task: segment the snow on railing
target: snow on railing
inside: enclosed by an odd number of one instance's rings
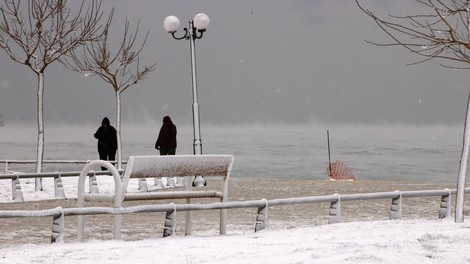
[[[56,172],[34,173],[20,173],[20,172],[0,174],[0,180],[12,180],[12,200],[16,202],[24,202],[23,195],[19,179],[36,178],[54,178],[54,189],[55,197],[57,198],[66,199],[62,181],[62,177],[78,177],[81,172],[79,171],[75,171],[73,172]],[[103,175],[111,175],[111,172],[107,171],[95,171],[87,173],[90,178],[89,185],[90,183],[90,189],[92,193],[97,193],[97,185],[96,176]],[[123,170],[118,171],[122,174]]]
[[[341,202],[346,201],[352,201],[378,199],[392,199],[390,214],[390,219],[400,219],[402,212],[402,199],[405,198],[429,196],[441,196],[439,214],[439,218],[445,218],[450,216],[451,210],[451,196],[456,194],[456,189],[445,189],[443,190],[397,191],[393,192],[361,193],[340,195],[338,194],[319,196],[288,198],[268,200],[264,199],[248,201],[220,202],[205,204],[181,204],[143,205],[117,208],[109,207],[65,208],[60,207],[46,210],[0,210],[0,218],[39,217],[53,217],[53,224],[51,238],[51,243],[59,242],[63,242],[65,216],[74,216],[109,214],[116,215],[147,212],[166,212],[166,217],[164,223],[164,227],[163,236],[175,236],[176,225],[175,216],[177,211],[187,211],[248,208],[258,208],[255,224],[255,233],[268,227],[269,213],[268,207],[273,206],[306,204],[330,202],[329,224],[341,222]],[[470,193],[470,188],[466,188],[464,193]],[[120,229],[115,226],[115,231],[120,233]],[[77,237],[83,237],[83,233],[79,234],[77,232]]]
[[[7,159],[5,160],[0,160],[0,164],[4,163],[5,167],[4,172],[7,173],[11,173],[10,169],[10,165],[13,164],[36,164],[38,160],[29,160],[11,159]],[[91,162],[93,160],[43,160],[42,163],[45,164],[69,164],[69,165],[73,164],[77,165],[82,164],[87,164]],[[41,177],[32,177],[36,179],[37,179],[35,188],[36,190],[40,190],[42,189],[41,182]],[[13,194],[11,195],[17,198],[17,200],[13,199],[16,201],[22,201],[22,195],[18,194],[19,195],[14,195],[15,189],[13,189]],[[117,161],[110,161],[116,165]],[[127,164],[126,160],[125,162],[124,160],[123,164]],[[59,196],[55,196],[57,197],[61,197],[60,193]],[[14,186],[14,187],[19,188],[21,187]]]
[[[4,171],[8,173],[10,166],[10,164],[34,164],[38,161],[34,160],[23,160],[7,159],[5,160],[0,160],[0,164],[5,164],[5,168]],[[43,163],[46,164],[87,164],[91,162],[93,160],[43,160]],[[123,165],[127,163],[127,161],[122,161]],[[109,162],[116,163],[117,163],[117,161],[111,161]]]

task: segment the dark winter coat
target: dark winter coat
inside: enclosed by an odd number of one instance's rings
[[[176,148],[177,146],[177,139],[176,141],[177,131],[176,127],[173,123],[170,118],[166,116],[164,119],[164,121],[159,133],[158,138],[155,144],[155,148],[159,149],[160,147],[167,148]]]
[[[100,153],[104,153],[108,154],[111,153],[115,153],[117,148],[117,134],[116,129],[112,126],[110,124],[109,119],[105,117],[102,122],[102,126],[100,126],[94,135],[95,138],[98,139],[98,152]]]

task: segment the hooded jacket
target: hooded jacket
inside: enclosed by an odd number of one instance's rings
[[[117,136],[116,129],[112,126],[110,124],[110,120],[106,117],[102,120],[102,124],[98,129],[94,135],[95,138],[98,139],[98,152],[101,153],[113,153],[116,151],[117,147]]]
[[[177,142],[176,138],[177,134],[177,130],[170,117],[166,115],[163,119],[163,124],[161,128],[159,133],[158,138],[155,144],[155,148],[165,147],[166,148],[176,148],[177,146]]]

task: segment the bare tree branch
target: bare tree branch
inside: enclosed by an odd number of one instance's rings
[[[154,70],[156,64],[148,65],[143,68],[140,67],[140,55],[147,40],[149,32],[147,31],[142,42],[136,47],[136,42],[139,34],[140,22],[132,33],[129,30],[130,22],[126,19],[124,27],[123,34],[116,51],[112,52],[109,43],[109,33],[113,15],[113,10],[104,28],[102,38],[96,41],[87,43],[81,52],[74,51],[70,52],[66,58],[62,58],[61,60],[65,66],[74,71],[81,72],[94,73],[107,82],[114,88],[115,92],[121,93],[129,87],[136,84],[148,76],[148,74]]]
[[[104,28],[100,39],[93,42],[88,42],[81,51],[77,51],[73,50],[69,52],[68,56],[60,59],[63,64],[71,70],[83,73],[94,73],[113,87],[116,97],[116,124],[118,143],[118,150],[117,154],[118,168],[121,168],[121,139],[120,134],[121,122],[120,113],[121,115],[120,94],[130,87],[137,84],[148,76],[151,72],[155,70],[155,64],[145,66],[141,69],[140,62],[140,55],[146,43],[149,31],[145,35],[143,40],[140,45],[137,45],[140,23],[138,23],[134,31],[130,33],[130,22],[126,19],[123,32],[122,37],[116,50],[112,51],[110,44],[110,29],[114,13],[113,9]]]
[[[419,4],[423,6],[422,11],[428,13],[401,16],[389,15],[388,19],[380,17],[360,4],[359,0],[355,0],[360,9],[372,19],[392,40],[390,43],[377,43],[370,41],[367,42],[381,46],[400,46],[424,58],[412,64],[416,64],[424,62],[434,58],[442,59],[451,64],[446,67],[457,68],[466,68],[470,60],[469,20],[470,18],[470,5],[468,0],[454,0],[444,2],[440,0],[414,0]]]
[[[102,16],[101,5],[101,0],[86,1],[90,4],[86,6],[82,0],[77,12],[73,12],[67,4],[67,0],[3,0],[0,4],[0,48],[15,62],[25,65],[33,71],[38,77],[37,97],[38,131],[37,172],[41,172],[44,150],[44,119],[43,114],[44,74],[46,68],[66,54],[88,42],[96,41],[101,38],[101,30],[100,21]],[[36,180],[36,190],[41,190],[43,186],[39,186]]]
[[[414,0],[425,7],[420,10],[425,10],[430,13],[424,14],[400,16],[389,16],[389,19],[381,18],[359,4],[359,0],[355,0],[361,10],[374,20],[375,23],[392,39],[391,43],[380,44],[369,42],[380,46],[401,46],[415,54],[422,57],[424,59],[413,64],[417,64],[437,58],[445,61],[451,63],[450,65],[440,64],[447,68],[460,69],[470,69],[470,0],[449,0],[445,2],[441,0]],[[470,124],[468,121],[470,117],[470,94],[467,101],[467,107],[466,120],[464,128],[464,138],[457,187],[455,214],[455,222],[463,222],[465,186],[468,156],[470,145]]]
[[[72,15],[66,0],[28,0],[24,6],[20,0],[5,0],[0,9],[2,19],[0,23],[0,48],[4,49],[10,58],[15,61],[28,66],[35,72],[43,71],[47,66],[55,61],[63,55],[89,41],[94,41],[100,38],[98,34],[100,27],[99,22],[102,16],[100,1],[92,1],[91,5],[84,10],[84,1],[82,1],[78,12]]]

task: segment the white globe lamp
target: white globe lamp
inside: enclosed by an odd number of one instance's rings
[[[208,28],[210,24],[210,20],[208,16],[207,15],[203,13],[198,13],[194,18],[194,26],[199,30],[204,30]]]
[[[167,32],[172,33],[177,31],[180,27],[180,23],[179,19],[175,16],[169,16],[165,18],[164,23],[164,27]]]

